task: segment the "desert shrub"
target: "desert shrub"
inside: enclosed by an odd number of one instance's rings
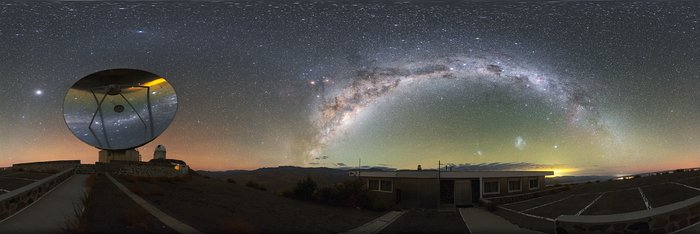
[[[314,199],[314,194],[316,190],[317,184],[308,176],[306,179],[298,181],[296,185],[292,191],[285,191],[283,194],[284,196],[299,200],[303,200],[308,201]]]
[[[201,176],[205,179],[210,179],[210,176],[206,175]]]
[[[257,183],[257,182],[252,181],[248,181],[246,184],[247,187],[249,187],[263,191],[264,191],[268,190],[263,186],[262,185]]]
[[[352,180],[340,183],[330,187],[325,187],[318,190],[315,195],[315,199],[320,202],[333,205],[351,207],[360,207],[370,209],[374,209],[380,205],[374,204],[373,199],[369,196],[369,192],[363,181],[359,180]]]
[[[226,181],[229,183],[236,184],[236,181],[234,179],[230,178],[229,177]]]

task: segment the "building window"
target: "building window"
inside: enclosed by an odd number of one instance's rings
[[[499,182],[497,181],[491,181],[487,182],[484,182],[483,184],[484,190],[483,194],[487,195],[490,194],[496,194],[500,193],[499,184]]]
[[[521,180],[519,179],[511,179],[513,180],[508,180],[508,192],[520,192],[521,190]]]
[[[368,187],[370,191],[393,192],[393,182],[388,180],[368,180]]]
[[[532,178],[530,179],[529,180],[529,189],[538,189],[539,187],[539,182],[538,178]]]
[[[388,192],[392,192],[393,186],[392,181],[382,180],[380,182],[380,191]]]
[[[379,180],[369,180],[368,182],[368,186],[369,190],[374,191],[378,191],[379,189]]]

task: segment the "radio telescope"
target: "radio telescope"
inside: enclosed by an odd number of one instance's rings
[[[86,143],[101,150],[99,154],[99,162],[107,162],[114,160],[139,161],[141,156],[135,149],[155,139],[167,128],[174,118],[177,110],[177,97],[174,89],[163,77],[146,71],[131,69],[112,69],[97,72],[89,75],[76,82],[68,91],[65,97],[63,107],[64,118],[68,128],[77,138]]]

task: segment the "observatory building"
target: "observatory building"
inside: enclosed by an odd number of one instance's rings
[[[351,172],[351,176],[358,176],[366,183],[371,194],[388,204],[396,205],[409,208],[430,208],[464,206],[475,204],[482,198],[491,198],[536,192],[544,188],[544,176],[553,175],[553,171],[449,171],[425,170],[404,170],[388,172],[358,172]]]

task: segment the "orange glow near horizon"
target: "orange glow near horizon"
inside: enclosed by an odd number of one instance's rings
[[[164,78],[160,77],[156,79],[143,84],[143,86],[147,86],[151,87],[162,83],[166,82],[166,80]]]

